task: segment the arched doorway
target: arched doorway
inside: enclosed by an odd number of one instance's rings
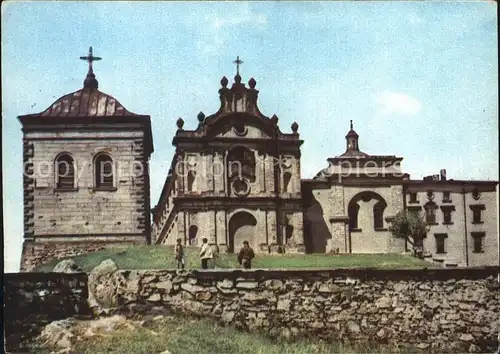
[[[238,250],[243,245],[243,241],[248,241],[251,247],[255,247],[255,231],[257,222],[254,216],[248,212],[240,211],[235,214],[230,218],[229,225],[229,237],[228,252],[232,253]]]
[[[197,243],[197,237],[198,227],[195,225],[191,225],[188,230],[189,244],[190,245],[196,245]]]
[[[386,252],[389,239],[389,235],[387,235],[387,229],[384,228],[384,213],[387,208],[387,203],[383,197],[377,193],[372,191],[363,191],[353,196],[348,205],[349,227],[349,249],[351,253],[377,253]]]

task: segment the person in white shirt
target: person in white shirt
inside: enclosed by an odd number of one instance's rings
[[[208,241],[207,238],[203,238],[202,242],[201,252],[200,250],[201,268],[204,269],[208,269],[208,261],[213,258],[213,251],[210,245],[208,245]]]

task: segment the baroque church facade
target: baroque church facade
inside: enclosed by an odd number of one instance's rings
[[[250,78],[247,88],[238,72],[231,87],[227,78],[223,76],[219,90],[220,108],[216,113],[206,117],[201,111],[198,115],[198,124],[195,130],[185,130],[182,118],[177,121],[177,132],[172,141],[176,151],[158,203],[154,209],[153,238],[160,244],[174,244],[179,237],[187,245],[200,245],[202,239],[206,238],[222,252],[233,252],[240,248],[244,239],[256,250],[262,252],[283,252],[286,245],[287,252],[304,252],[303,219],[300,168],[300,147],[303,142],[299,136],[297,123],[292,124],[290,133],[281,132],[277,116],[268,117],[262,114],[257,106],[258,92],[255,79]]]
[[[42,262],[106,248],[144,244],[173,245],[178,238],[187,246],[199,246],[203,237],[220,252],[236,252],[246,239],[257,253],[402,253],[409,247],[404,240],[396,239],[387,231],[394,216],[402,210],[421,214],[430,226],[424,245],[424,254],[431,261],[450,266],[499,265],[498,238],[497,181],[458,181],[447,179],[445,170],[421,180],[413,180],[401,170],[402,157],[368,154],[360,150],[360,138],[352,124],[345,137],[346,151],[340,155],[326,159],[329,165],[311,179],[302,179],[300,168],[301,148],[304,142],[300,137],[298,123],[294,122],[287,132],[281,130],[277,115],[265,116],[258,108],[257,81],[252,78],[245,85],[239,73],[239,57],[237,71],[232,83],[225,77],[221,78],[219,91],[220,107],[213,115],[198,113],[196,129],[186,129],[181,118],[177,119],[177,130],[172,142],[175,152],[158,201],[152,209],[150,200],[149,161],[153,148],[150,116],[131,113],[113,97],[99,91],[92,64],[97,58],[90,54],[81,58],[89,62],[89,70],[82,89],[61,97],[42,113],[18,116],[23,127],[24,161],[24,239],[21,270],[29,271]]]

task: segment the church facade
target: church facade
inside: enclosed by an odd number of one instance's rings
[[[160,244],[174,244],[179,237],[187,245],[200,245],[202,239],[207,238],[209,243],[216,246],[220,252],[236,252],[246,239],[252,247],[261,252],[298,252],[304,252],[303,223],[303,212],[300,169],[300,147],[303,142],[299,137],[297,123],[292,124],[290,133],[282,132],[278,124],[278,116],[267,117],[260,112],[257,104],[258,92],[255,79],[251,78],[246,87],[238,72],[231,87],[227,78],[222,78],[219,93],[221,107],[217,112],[209,116],[199,113],[197,129],[185,130],[182,118],[177,121],[177,131],[173,141],[176,151],[158,203],[154,209],[153,238]]]
[[[345,137],[346,149],[342,154],[327,159],[328,166],[311,179],[301,177],[301,149],[303,144],[297,122],[283,130],[276,115],[266,116],[258,109],[257,81],[252,78],[243,84],[238,68],[232,84],[226,77],[221,78],[219,91],[220,109],[209,116],[199,112],[195,129],[187,129],[182,118],[177,121],[177,130],[172,141],[175,152],[159,198],[151,209],[149,163],[153,148],[150,116],[131,113],[113,97],[100,91],[91,65],[98,58],[90,54],[81,58],[89,62],[89,69],[82,89],[63,96],[41,113],[18,116],[23,132],[24,239],[21,264],[21,271],[30,271],[39,263],[106,248],[145,244],[174,245],[179,238],[184,245],[200,246],[203,237],[220,252],[236,252],[247,240],[257,253],[403,253],[410,247],[403,240],[395,239],[388,230],[392,219],[401,210],[420,214],[431,226],[424,243],[424,255],[435,263],[452,266],[499,265],[497,192],[498,181],[462,181],[447,179],[445,170],[421,180],[413,180],[401,168],[402,157],[367,154],[360,149],[360,139],[352,122]]]
[[[186,131],[182,118],[177,121],[177,131],[172,142],[176,149],[160,198],[153,211],[152,240],[158,244],[173,245],[178,238],[186,245],[199,246],[204,237],[221,252],[235,252],[245,239],[259,253],[401,253],[409,250],[410,246],[403,240],[394,238],[389,231],[391,221],[399,211],[406,210],[423,216],[430,227],[424,242],[424,256],[434,263],[453,266],[497,265],[499,260],[498,236],[497,181],[468,181],[447,179],[445,170],[421,180],[412,180],[401,168],[402,157],[370,154],[360,151],[360,138],[352,124],[345,137],[346,149],[344,153],[327,159],[328,166],[311,179],[302,179],[300,173],[300,149],[303,141],[299,139],[297,122],[292,124],[290,133],[281,133],[276,116],[266,117],[258,110],[256,82],[252,77],[245,87],[238,72],[230,89],[226,77],[222,78],[219,93],[221,105],[217,112],[207,117],[200,111],[196,129]]]

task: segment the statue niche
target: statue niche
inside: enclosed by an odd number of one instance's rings
[[[232,190],[237,196],[245,196],[249,194],[250,190],[250,183],[255,181],[256,175],[256,162],[255,155],[253,151],[243,146],[237,146],[229,151],[227,157],[227,179],[229,186],[229,190]]]

